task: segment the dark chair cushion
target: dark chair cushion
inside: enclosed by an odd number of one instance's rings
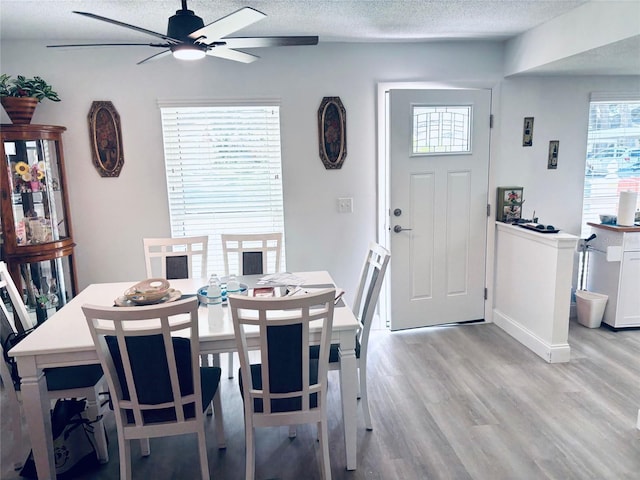
[[[272,393],[287,393],[301,390],[302,386],[302,324],[267,327],[267,342],[269,346],[269,356],[268,361],[269,367],[270,389]],[[271,412],[281,412],[301,410],[302,402],[301,397],[294,397],[290,399],[272,399]],[[254,389],[262,389],[261,364],[251,365]],[[318,364],[317,360],[310,361],[309,370],[310,384],[317,383],[318,373]],[[263,406],[261,398],[254,401],[254,411],[263,412]],[[317,394],[311,394],[310,399],[310,406],[313,408],[317,407]],[[240,385],[241,395],[243,395],[241,376],[241,371],[238,376]]]
[[[339,355],[338,350],[339,344],[331,344],[330,348],[329,357],[329,363],[335,363],[339,362]],[[315,359],[319,359],[319,345],[311,345],[310,348],[310,357]],[[360,352],[361,346],[358,338],[356,338],[356,343],[355,348],[356,358],[360,358]]]
[[[288,399],[273,399],[271,402],[271,412],[282,412],[299,411],[302,407],[302,398],[299,396]],[[279,377],[279,388],[272,387],[272,393],[285,393],[289,391],[298,391],[300,387],[287,388],[286,381],[288,380],[295,385],[300,385],[299,378],[293,379],[289,378]],[[262,385],[261,364],[251,364],[253,387],[255,389],[262,389]],[[318,375],[318,361],[314,359],[310,359],[309,370],[310,385],[317,383]],[[262,399],[254,399],[254,412],[263,412],[263,403]],[[312,393],[309,400],[310,408],[317,408],[317,393]],[[241,396],[244,400],[242,380],[242,370],[238,369],[238,376]],[[270,371],[270,376],[273,384],[273,378]]]
[[[242,252],[242,275],[248,275],[263,274],[263,253],[260,251],[256,252]]]
[[[79,388],[93,387],[100,380],[103,375],[103,370],[99,364],[51,368],[44,370],[48,391],[55,391]],[[3,351],[5,358],[0,360],[6,362],[13,379],[15,389],[20,391],[20,379],[14,357],[8,357],[7,351],[13,344],[8,343],[13,339],[18,340],[24,335],[16,335],[2,310],[0,308],[0,340],[2,343]]]
[[[139,403],[145,405],[153,405],[169,402],[173,400],[166,354],[161,334],[152,336],[128,337],[126,341]],[[174,337],[173,342],[181,396],[185,396],[193,393],[191,362],[190,339]],[[205,409],[211,401],[217,390],[221,373],[221,369],[217,367],[200,367],[203,405]],[[130,396],[126,383],[120,351],[115,337],[107,335],[106,340],[109,347],[123,392],[123,399],[129,400]],[[143,420],[145,424],[172,421],[177,419],[173,408],[147,410],[143,412]],[[185,418],[191,418],[195,416],[194,403],[183,406]],[[126,411],[129,423],[134,423],[133,411]]]
[[[93,386],[100,380],[103,375],[102,367],[98,364],[92,365],[84,365],[64,367],[50,368],[44,370],[48,391],[55,391],[78,388],[85,388]]]
[[[82,365],[80,366],[61,367],[46,369],[44,370],[47,386],[47,390],[51,392],[66,390],[92,387],[100,380],[103,375],[103,371],[101,365]],[[18,392],[22,384],[18,383],[13,385]]]
[[[166,276],[167,280],[176,279],[185,279],[189,277],[188,270],[188,255],[182,256],[170,256],[165,258]]]
[[[207,407],[211,402],[217,391],[221,375],[221,369],[218,367],[200,367],[200,374],[202,398],[203,411],[207,409]]]

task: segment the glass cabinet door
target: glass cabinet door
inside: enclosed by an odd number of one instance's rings
[[[22,280],[24,300],[29,312],[37,322],[41,323],[67,303],[73,296],[73,269],[71,263],[72,259],[71,255],[38,262],[33,262],[20,264],[20,275]]]
[[[41,244],[66,239],[69,235],[64,204],[57,141],[38,138],[37,140],[5,140],[4,147],[8,171],[9,186],[11,194],[16,243],[16,247]]]

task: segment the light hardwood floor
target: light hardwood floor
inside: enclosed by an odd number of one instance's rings
[[[334,479],[469,479],[482,480],[577,479],[611,480],[640,478],[640,430],[635,428],[640,402],[640,330],[614,332],[604,327],[589,330],[572,321],[570,326],[571,362],[549,365],[492,324],[439,327],[391,333],[379,331],[372,333],[369,363],[370,394],[374,431],[365,431],[360,409],[358,423],[358,470],[346,472],[341,425],[339,379],[335,372],[330,374],[330,433],[332,474]],[[315,428],[298,427],[298,437],[289,441],[287,428],[257,431],[257,479],[319,479]],[[236,380],[222,379],[227,451],[216,450],[214,420],[208,419],[209,463],[212,479],[241,480],[244,472],[244,441],[241,403]],[[195,437],[151,440],[151,457],[141,458],[135,443],[132,453],[134,478],[162,480],[196,478],[198,469]],[[113,415],[107,420],[111,461],[81,479],[118,479],[118,456]],[[11,441],[11,434],[2,428],[2,479],[20,478],[8,466],[6,444]],[[3,428],[7,412],[2,406]]]

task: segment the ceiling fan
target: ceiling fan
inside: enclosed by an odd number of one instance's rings
[[[88,44],[48,45],[48,48],[115,46],[148,46],[166,49],[140,61],[137,65],[172,54],[176,58],[184,60],[194,60],[203,58],[207,55],[245,63],[251,63],[260,57],[236,49],[238,48],[247,49],[263,47],[315,45],[319,42],[317,36],[229,37],[227,36],[266,17],[264,13],[249,7],[242,8],[205,26],[203,20],[187,7],[187,0],[182,0],[182,8],[169,18],[167,32],[163,34],[91,13],[75,11],[73,13],[127,28],[162,39],[160,43],[112,43]]]

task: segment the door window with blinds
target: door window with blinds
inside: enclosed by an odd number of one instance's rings
[[[439,155],[453,153],[471,153],[471,106],[427,106],[421,105],[412,107],[412,151],[414,155],[424,155],[435,154]]]
[[[207,273],[224,274],[224,266],[220,234],[225,233],[239,234],[284,232],[279,105],[237,105],[179,106],[160,103],[164,144],[165,163],[172,237],[209,235],[209,244]],[[284,272],[284,248],[283,244],[281,268]]]
[[[636,95],[604,94],[595,94],[591,95],[589,118],[582,223],[582,237],[587,236],[590,230],[586,222],[600,223],[600,214],[617,215],[619,195],[623,191],[631,191],[640,192],[640,97]]]

